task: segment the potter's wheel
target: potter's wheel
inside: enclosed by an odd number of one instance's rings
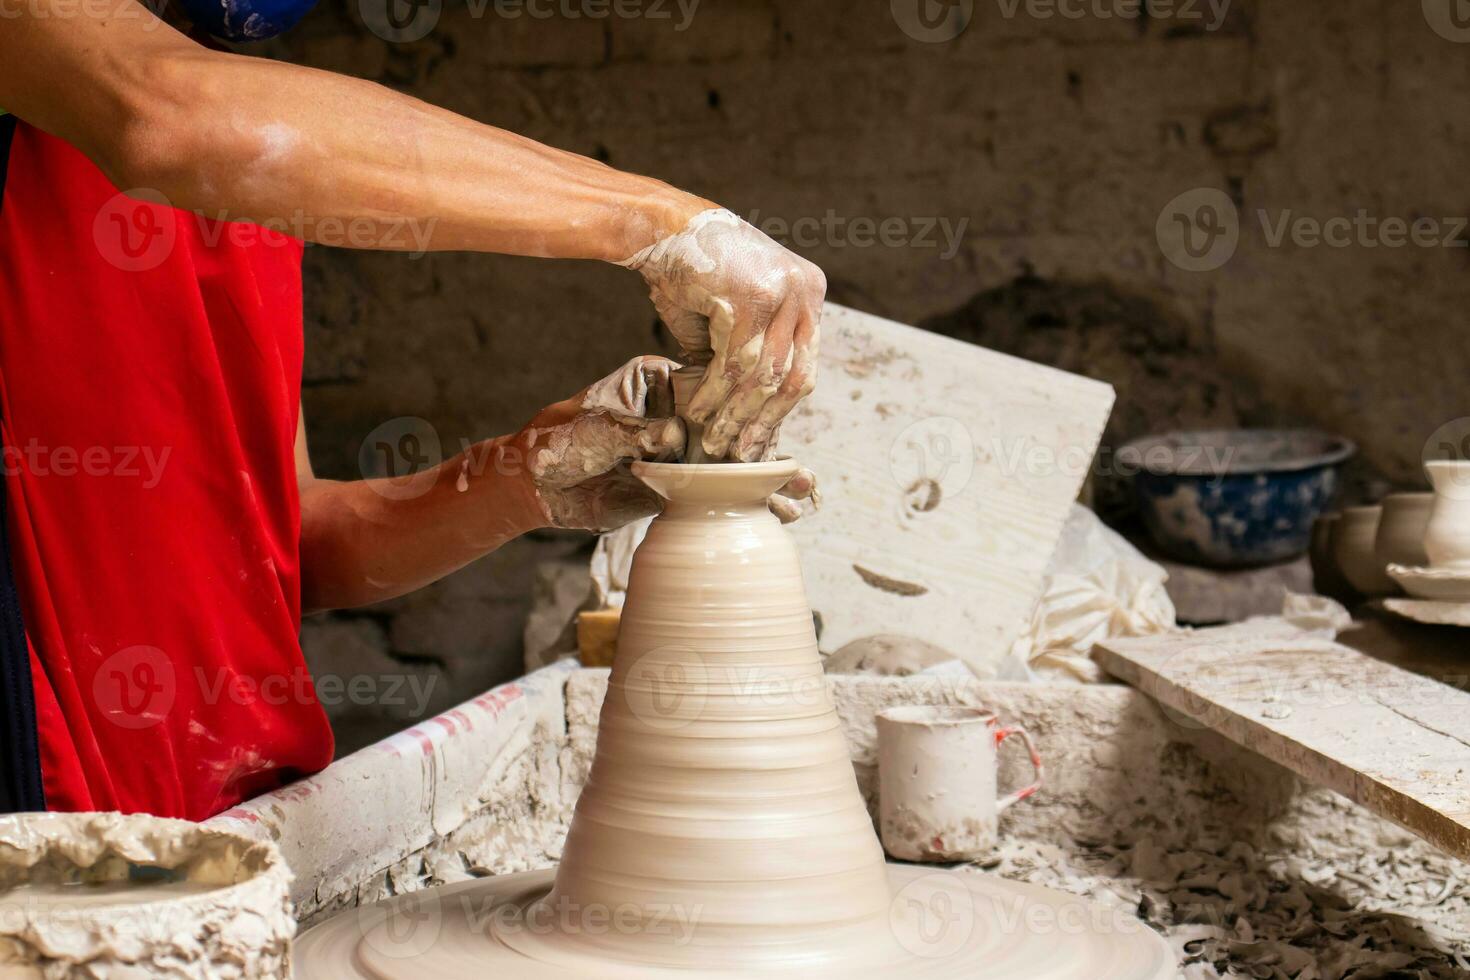
[[[886,980],[893,977],[936,978],[984,977],[988,980],[1170,980],[1178,971],[1167,942],[1124,909],[1112,910],[1072,895],[978,873],[889,864],[888,872],[894,897],[887,922],[873,924],[850,956],[781,970],[766,968],[756,971],[688,971],[585,959],[579,950],[561,950],[548,922],[527,921],[523,910],[550,890],[555,872],[548,870],[480,879],[405,896],[342,914],[306,932],[295,943],[295,974],[307,980],[475,980],[485,977],[549,980],[684,978],[699,974],[735,978],[789,974],[807,979]],[[588,928],[617,928],[611,921],[588,919]],[[668,927],[677,934],[679,927],[671,916]],[[536,960],[512,946],[529,948]]]

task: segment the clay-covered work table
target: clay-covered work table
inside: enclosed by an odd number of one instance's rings
[[[1136,639],[1107,641],[1094,652],[1105,669],[1158,700],[1181,725],[1213,730],[1316,783],[1331,788],[1460,858],[1470,857],[1470,642],[1465,631],[1369,618],[1332,641],[1323,634],[1304,631],[1281,619],[1263,619],[1221,628]]]

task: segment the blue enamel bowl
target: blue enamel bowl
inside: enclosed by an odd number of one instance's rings
[[[1308,550],[1313,523],[1328,508],[1338,488],[1341,466],[1357,452],[1348,439],[1311,430],[1243,430],[1176,431],[1129,442],[1114,457],[1120,472],[1131,473],[1139,513],[1152,541],[1166,556],[1191,564],[1228,568],[1259,566],[1296,559]]]
[[[317,0],[182,0],[183,8],[192,22],[216,37],[239,42],[266,39],[289,30],[313,8]]]

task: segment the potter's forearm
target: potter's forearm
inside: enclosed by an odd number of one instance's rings
[[[161,192],[176,206],[215,216],[270,224],[324,244],[412,251],[447,249],[622,260],[679,229],[711,203],[652,179],[621,173],[585,157],[553,149],[359,79],[202,48],[162,22],[136,0],[123,0],[96,10],[63,0],[31,0],[0,30],[0,105],[80,147],[123,189],[144,187]]]
[[[410,478],[348,482],[312,480],[302,487],[301,577],[304,613],[358,606],[393,598],[429,584],[496,549],[517,536],[546,525],[545,514],[519,467],[491,465],[494,442],[482,444],[434,469]]]
[[[160,188],[177,206],[283,226],[292,233],[327,244],[410,251],[466,250],[552,257],[621,260],[677,230],[709,203],[652,179],[620,172],[585,157],[554,149],[358,79],[264,60],[195,50],[182,52],[156,71],[176,99],[160,107],[155,87],[148,95],[158,146],[147,148],[132,182]]]

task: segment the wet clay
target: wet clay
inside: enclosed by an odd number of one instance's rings
[[[1168,947],[1125,909],[1108,909],[1072,896],[973,873],[887,865],[865,807],[823,673],[794,545],[764,501],[798,471],[794,461],[749,464],[634,464],[633,471],[668,502],[635,556],[592,769],[578,804],[558,870],[502,876],[416,893],[346,913],[309,932],[296,945],[295,968],[311,980],[525,978],[800,975],[804,978],[969,977],[1014,980],[1160,980],[1176,972]]]
[[[0,976],[43,976],[47,978],[272,978],[284,975],[294,923],[288,903],[289,873],[276,847],[182,821],[115,814],[28,814],[0,817]]]
[[[63,906],[78,908],[95,908],[133,906],[139,902],[141,888],[146,888],[148,901],[163,901],[188,895],[197,895],[216,890],[218,886],[199,882],[181,881],[168,881],[156,884],[149,883],[141,887],[137,882],[118,882],[88,883],[81,882],[67,883],[23,884],[0,894],[0,918],[14,911],[41,905],[53,908]]]

